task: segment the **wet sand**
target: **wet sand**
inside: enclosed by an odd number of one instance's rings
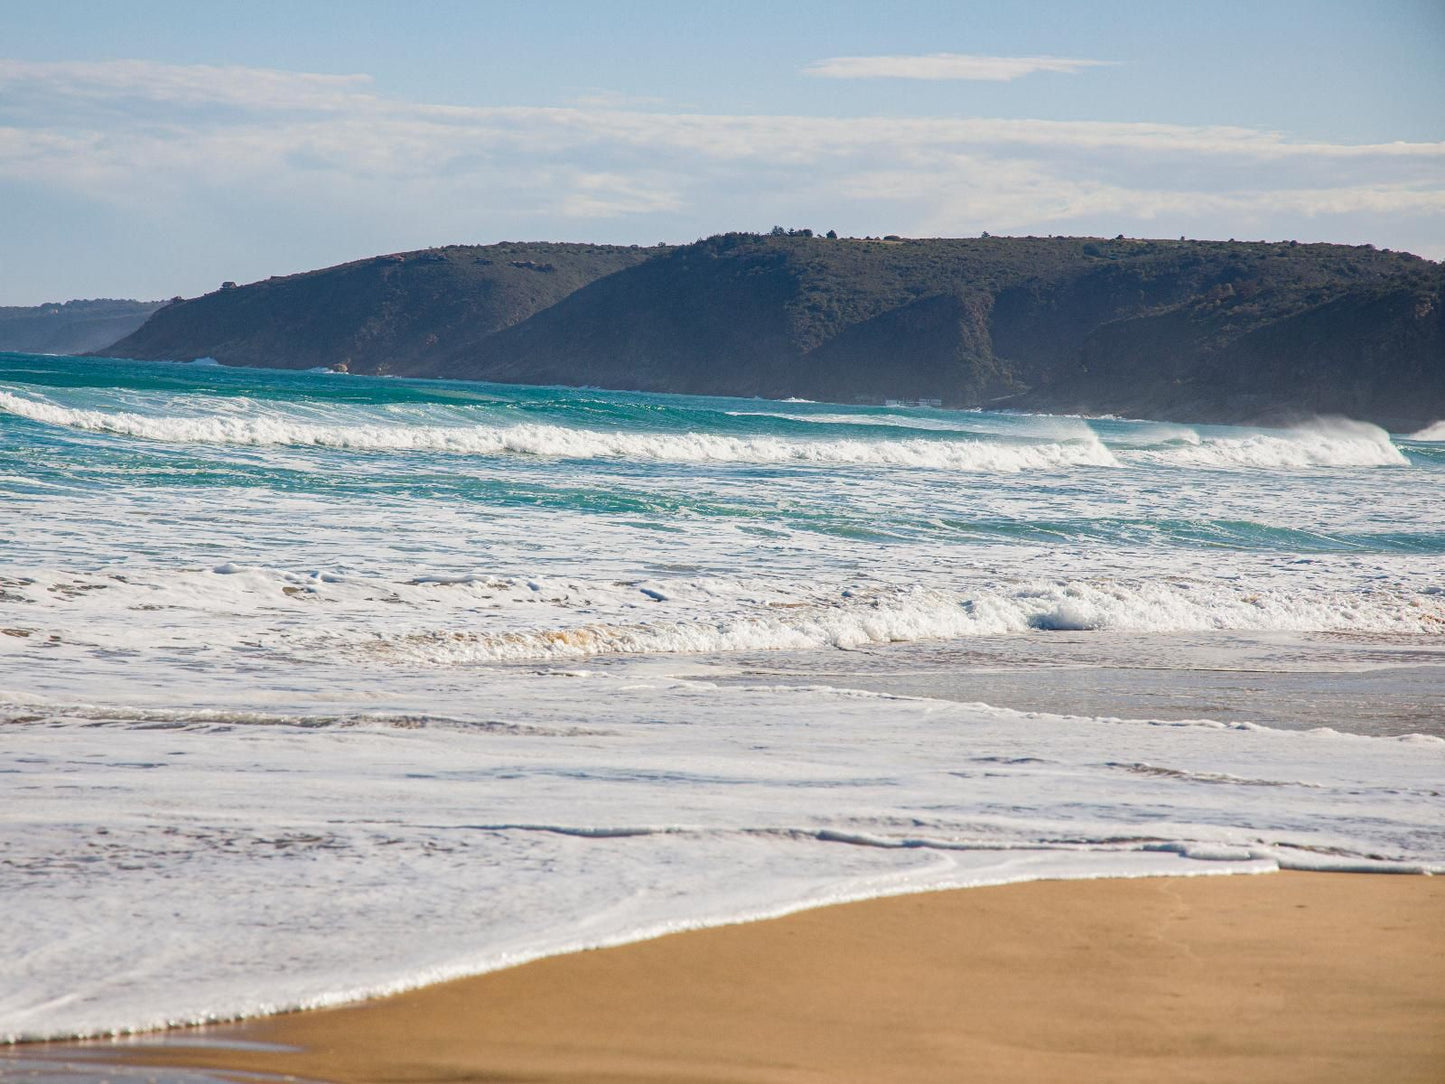
[[[1445,879],[1413,876],[1284,873],[1272,875],[1033,883],[906,896],[819,909],[775,920],[685,933],[622,947],[574,954],[342,1009],[309,1012],[180,1034],[186,1040],[280,1044],[291,1051],[152,1045],[115,1050],[125,1061],[282,1074],[337,1082],[434,1081],[954,1082],[959,1081],[1442,1081],[1445,1073]]]
[[[1249,722],[1292,731],[1327,727],[1359,735],[1392,736],[1419,733],[1445,738],[1445,646],[1415,637],[1269,633],[1141,634],[1099,631],[1084,633],[1056,632],[1043,637],[989,637],[865,646],[844,651],[745,653],[701,660],[707,679],[720,683],[819,684],[898,695],[987,704],[1015,710],[1152,720],[1208,719],[1228,723]]]

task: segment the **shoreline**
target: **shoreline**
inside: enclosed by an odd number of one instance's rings
[[[1433,1080],[1445,1054],[1445,881],[1429,877],[1283,872],[1277,874],[1041,881],[883,897],[558,956],[366,1002],[102,1043],[27,1044],[12,1050],[49,1059],[80,1053],[119,1064],[292,1075],[330,1081],[491,1079],[564,1080],[956,1080],[962,1072],[993,1080]]]

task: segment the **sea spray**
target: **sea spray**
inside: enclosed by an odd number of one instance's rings
[[[1134,459],[1212,468],[1242,468],[1287,469],[1317,467],[1405,466],[1409,461],[1391,441],[1387,432],[1378,426],[1344,419],[1322,419],[1287,430],[1255,433],[1250,435],[1201,437],[1194,430],[1176,430],[1163,442],[1172,446],[1136,453]],[[1156,427],[1150,427],[1150,436],[1162,432]]]

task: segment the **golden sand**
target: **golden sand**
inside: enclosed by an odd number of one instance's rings
[[[217,1039],[285,1044],[296,1052],[184,1048],[117,1051],[125,1060],[276,1073],[330,1081],[901,1082],[1018,1081],[1202,1082],[1445,1081],[1445,878],[1284,873],[1271,875],[1034,883],[914,895],[812,910],[777,920],[678,934],[628,946],[574,954],[341,1009],[300,1013],[205,1031]]]

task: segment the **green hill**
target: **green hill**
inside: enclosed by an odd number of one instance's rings
[[[0,350],[29,353],[80,354],[99,349],[138,329],[163,303],[108,299],[74,300],[31,307],[0,307]]]
[[[375,257],[325,269],[238,286],[231,284],[201,297],[168,305],[141,328],[103,351],[117,357],[186,360],[209,356],[225,364],[291,368],[336,367],[363,373],[413,373],[429,367],[439,358],[474,349],[489,336],[548,307],[589,282],[648,259],[655,250],[575,244],[505,243],[491,246],[455,246]]]
[[[505,245],[412,252],[237,288],[169,306],[108,352],[134,357],[213,357],[227,363],[299,366],[346,364],[351,370],[515,382],[843,401],[934,398],[949,406],[995,405],[1034,410],[1124,414],[1195,421],[1277,421],[1317,413],[1343,413],[1405,430],[1445,416],[1445,268],[1408,254],[1332,245],[1069,238],[854,239],[728,233],[677,248],[638,249],[580,245]]]

